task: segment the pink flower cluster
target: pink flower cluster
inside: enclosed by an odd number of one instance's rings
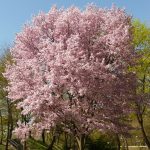
[[[30,115],[31,119],[26,126],[32,130],[33,128],[38,131],[45,129],[49,130],[49,129],[57,124],[61,124],[65,131],[76,134],[87,134],[96,129],[103,131],[108,130],[116,132],[122,132],[123,128],[127,128],[121,119],[123,117],[129,112],[128,102],[132,100],[134,96],[134,75],[126,70],[132,64],[134,53],[131,43],[132,38],[131,33],[131,19],[124,11],[113,6],[111,9],[103,9],[90,5],[83,12],[74,6],[65,10],[60,10],[54,7],[47,13],[41,13],[33,19],[32,23],[25,26],[22,32],[17,34],[14,46],[11,50],[15,63],[7,68],[5,75],[9,81],[9,85],[7,89],[9,93],[8,97],[13,100],[18,102],[17,107],[22,109],[22,115]]]

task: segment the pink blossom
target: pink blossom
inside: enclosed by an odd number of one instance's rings
[[[31,127],[36,126],[36,131],[41,131],[41,129],[49,129],[59,123],[63,126],[66,131],[74,132],[77,134],[87,134],[96,129],[103,131],[107,130],[111,130],[116,132],[121,131],[124,126],[121,122],[121,117],[129,113],[129,107],[128,103],[134,98],[134,74],[127,72],[128,67],[132,64],[134,53],[131,43],[132,38],[131,33],[131,18],[121,9],[114,7],[110,9],[103,9],[93,6],[88,6],[83,12],[74,6],[65,10],[59,10],[53,7],[48,13],[41,13],[33,19],[32,23],[24,27],[21,33],[19,33],[16,37],[15,43],[11,50],[15,62],[12,66],[8,66],[5,75],[9,81],[8,92],[9,92],[8,97],[13,100],[19,100],[18,107],[23,109],[22,114],[30,114],[32,122],[29,123],[29,128],[34,129]],[[20,133],[21,127],[24,134],[29,131],[24,126],[20,125],[21,126],[14,131]]]

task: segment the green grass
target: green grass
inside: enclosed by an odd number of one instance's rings
[[[46,150],[47,148],[48,147],[44,145],[40,142],[33,139],[29,139],[27,142],[27,144],[29,148],[29,150]]]
[[[5,148],[5,146],[4,145],[0,145],[0,150],[4,150]]]
[[[5,146],[4,145],[0,145],[0,150],[5,150]],[[9,146],[9,150],[16,150],[14,148],[10,147]]]
[[[147,150],[149,149],[145,146],[129,146],[129,148],[128,146],[129,150]]]
[[[33,139],[29,139],[27,142],[27,146],[29,147],[29,150],[47,150],[47,148],[48,146],[43,144],[41,141],[38,141]],[[57,141],[54,145],[53,150],[63,150],[63,143],[59,142],[58,144]]]

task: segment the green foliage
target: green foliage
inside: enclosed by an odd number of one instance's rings
[[[137,119],[137,113],[142,114],[141,116],[143,119],[144,124],[144,128],[146,132],[146,133],[148,137],[150,132],[149,123],[150,122],[149,115],[149,107],[148,103],[149,99],[148,98],[150,94],[150,26],[149,28],[146,24],[142,23],[138,20],[134,20],[133,23],[133,45],[136,51],[137,55],[137,61],[135,66],[133,67],[135,68],[129,68],[136,73],[137,79],[137,86],[138,84],[137,91],[136,91],[139,98],[135,100],[135,113],[130,116],[133,121],[132,122],[133,127],[136,129],[131,132],[132,136],[132,139],[129,140],[131,145],[136,145],[139,143],[143,145],[144,143],[144,141],[142,133],[140,129],[139,123]]]
[[[7,93],[4,89],[8,84],[8,82],[4,76],[3,75],[4,71],[5,72],[6,65],[9,64],[7,63],[12,64],[12,58],[10,53],[8,52],[10,51],[6,51],[6,52],[2,57],[1,55],[0,62],[0,109],[6,109],[4,108],[6,104],[5,98],[6,100]]]
[[[149,27],[146,25],[137,20],[134,20],[133,23],[133,44],[136,51],[138,55],[137,63],[134,68],[131,69],[134,70],[138,78],[138,86],[139,84],[138,92],[150,93],[150,27]]]
[[[87,140],[87,149],[90,150],[116,150],[117,148],[116,143],[115,145],[115,140],[112,136],[104,135],[103,135],[98,132],[94,132]]]
[[[145,24],[140,22],[139,20],[134,20],[133,23],[133,41],[134,47],[138,50],[142,50],[142,51],[147,49],[148,51],[150,47],[150,28],[146,25]]]

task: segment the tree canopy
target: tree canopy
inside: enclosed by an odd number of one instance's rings
[[[17,107],[22,109],[22,114],[31,116],[29,122],[23,123],[18,123],[19,127],[15,131],[19,138],[26,138],[30,130],[40,132],[44,129],[48,130],[54,126],[60,124],[65,131],[78,137],[89,134],[93,130],[97,129],[101,131],[105,131],[110,130],[116,133],[121,133],[126,132],[128,128],[122,118],[127,115],[130,111],[128,102],[134,100],[135,88],[135,74],[127,71],[129,67],[133,65],[134,51],[132,44],[131,19],[123,10],[113,6],[111,9],[104,9],[89,5],[86,9],[82,11],[75,7],[73,7],[63,10],[59,10],[54,7],[47,13],[41,13],[32,20],[31,24],[26,25],[16,38],[14,47],[11,48],[11,53],[15,62],[13,65],[8,65],[5,75],[9,81],[9,85],[7,89],[9,93],[8,97],[14,101],[18,102]]]

